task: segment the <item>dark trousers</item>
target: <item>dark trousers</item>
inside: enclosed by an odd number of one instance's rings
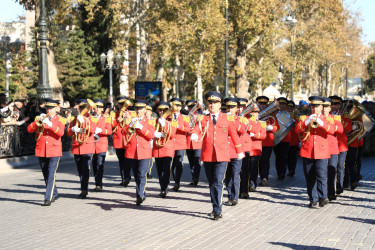
[[[183,170],[183,162],[182,164],[184,154],[184,150],[175,150],[175,154],[173,159],[172,168],[172,172],[175,183],[180,184],[180,182]]]
[[[356,163],[358,148],[353,147],[349,147],[348,150],[345,163],[345,170],[344,183],[344,187],[348,187],[350,183],[358,182],[358,173]]]
[[[55,183],[56,172],[58,168],[59,162],[60,157],[53,157],[49,158],[43,157],[39,157],[39,161],[40,165],[42,171],[46,186],[45,201],[50,201],[58,196],[58,191],[56,186]]]
[[[361,159],[363,151],[363,146],[359,146],[358,149],[356,160],[357,172],[358,180],[358,182],[360,178],[358,177],[360,177],[361,167]]]
[[[343,151],[345,152],[340,152],[339,156],[338,154],[337,172],[337,176],[336,189],[339,190],[343,190],[344,188],[344,183],[345,167],[345,163],[347,152],[348,151]]]
[[[201,164],[200,160],[201,156],[201,149],[193,150],[195,149],[188,149],[190,150],[186,150],[186,152],[188,159],[190,167],[190,169],[193,181],[194,180],[199,180],[200,172],[201,168]]]
[[[74,159],[76,163],[77,168],[80,179],[81,187],[81,191],[88,191],[88,186],[90,173],[90,169],[92,154],[85,154],[83,155],[74,155]]]
[[[294,174],[295,172],[296,167],[297,163],[298,145],[294,146],[289,146],[288,156],[287,165],[289,174],[290,173]]]
[[[239,196],[240,176],[241,169],[242,163],[242,159],[240,160],[236,159],[231,159],[231,160],[226,171],[225,178],[225,183],[228,194],[228,199],[231,200],[235,200],[237,201]]]
[[[330,159],[328,161],[328,174],[327,185],[328,195],[332,196],[335,195],[336,187],[336,176],[337,170],[338,156],[337,154],[335,155],[331,155]]]
[[[240,193],[248,193],[249,191],[249,184],[250,172],[249,168],[250,156],[249,152],[245,152],[245,156],[242,160],[242,163],[240,177]]]
[[[93,156],[92,162],[95,181],[95,185],[97,186],[101,186],[102,188],[102,182],[104,171],[104,165],[106,156],[106,152],[101,152],[103,153],[95,154]]]
[[[251,156],[250,159],[250,187],[252,187],[256,188],[257,186],[257,181],[259,169],[259,162],[260,156]]]
[[[321,199],[327,198],[327,169],[328,159],[315,159],[303,158],[303,164],[305,179],[306,179],[307,191],[310,201],[317,202]]]
[[[129,163],[127,158],[125,158],[125,149],[115,149],[116,151],[116,155],[119,161],[119,165],[121,178],[122,182],[126,179],[130,180],[131,178],[131,167]]]
[[[153,163],[154,165],[153,158],[150,158],[149,161],[149,166],[148,164],[149,167],[147,172],[150,176],[152,172]]]
[[[259,168],[259,174],[261,179],[265,178],[268,180],[270,165],[270,159],[272,152],[272,147],[264,146],[266,147],[262,147],[262,156],[260,157]]]
[[[158,174],[160,187],[161,187],[161,191],[166,191],[170,182],[171,170],[172,157],[164,157],[162,158],[155,158],[155,162]]]
[[[222,209],[223,184],[224,179],[227,166],[228,162],[204,162],[204,166],[206,175],[208,180],[210,192],[211,201],[213,208],[213,212],[216,213],[221,213]]]
[[[288,159],[289,146],[289,142],[280,142],[280,143],[275,146],[274,145],[275,160],[275,164],[277,172],[278,177],[282,178],[285,177],[286,173],[286,167]]]
[[[146,174],[149,168],[149,159],[135,160],[137,159],[127,159],[130,164],[134,174],[136,185],[136,192],[137,198],[146,198],[146,193],[145,191],[147,180]]]

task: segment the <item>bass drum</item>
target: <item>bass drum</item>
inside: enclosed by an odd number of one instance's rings
[[[279,111],[276,115],[276,119],[278,120],[279,126],[280,127],[278,131],[274,132],[274,145],[276,145],[281,142],[284,138],[289,132],[292,128],[294,128],[295,121],[288,112],[284,111]]]

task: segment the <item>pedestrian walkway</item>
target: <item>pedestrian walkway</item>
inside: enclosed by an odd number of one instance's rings
[[[375,249],[375,173],[374,169],[375,157],[364,158],[362,166],[363,179],[355,192],[347,190],[336,200],[323,208],[309,209],[304,177],[300,160],[297,169],[297,174],[292,178],[288,177],[283,181],[278,181],[275,175],[274,164],[271,164],[272,172],[268,187],[258,187],[258,192],[250,193],[251,198],[247,200],[240,200],[238,205],[233,207],[223,206],[223,219],[218,221],[209,220],[206,214],[212,211],[206,179],[202,168],[202,180],[197,187],[189,187],[190,177],[189,167],[186,163],[180,192],[169,192],[166,199],[159,198],[159,186],[156,171],[153,171],[153,178],[148,180],[146,201],[140,207],[135,205],[135,185],[133,179],[128,187],[121,187],[117,159],[112,155],[107,157],[103,193],[90,192],[86,200],[77,199],[80,185],[74,161],[64,161],[58,169],[56,182],[59,189],[60,198],[49,207],[42,207],[45,190],[41,170],[36,166],[0,172],[0,218],[1,224],[0,235],[1,249],[33,249],[37,248],[70,249],[249,249],[313,249],[321,247],[327,249]],[[90,191],[94,188],[93,178],[90,177]]]

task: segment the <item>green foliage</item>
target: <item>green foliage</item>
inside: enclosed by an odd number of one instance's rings
[[[371,54],[373,55],[370,55],[367,61],[367,69],[369,77],[369,79],[365,81],[365,87],[367,90],[374,91],[375,89],[375,54]]]

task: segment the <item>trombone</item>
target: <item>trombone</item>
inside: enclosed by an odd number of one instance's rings
[[[90,122],[88,118],[84,116],[93,108],[97,106],[95,104],[92,100],[88,99],[87,98],[87,102],[88,102],[85,107],[81,112],[81,113],[79,114],[84,117],[84,123],[79,122],[77,118],[76,117],[76,122],[74,126],[75,126],[81,129],[81,132],[75,133],[73,136],[73,138],[80,144],[84,144],[82,143],[86,142],[89,137],[90,131]]]

